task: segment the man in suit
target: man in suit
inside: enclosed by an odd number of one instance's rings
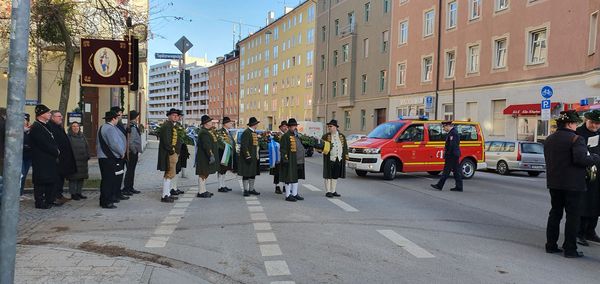
[[[218,139],[216,133],[212,130],[213,126],[212,118],[207,115],[203,115],[201,118],[201,126],[198,132],[196,158],[196,173],[199,177],[199,192],[197,193],[197,197],[202,198],[210,198],[213,194],[207,191],[206,182],[210,174],[214,174],[218,170],[219,162],[215,159],[217,159],[219,151]]]
[[[233,190],[225,186],[225,176],[228,171],[233,171],[234,160],[235,152],[236,152],[234,139],[233,138],[229,131],[233,126],[233,121],[228,117],[224,117],[222,123],[222,128],[216,131],[219,138],[220,138],[219,147],[219,151],[218,164],[220,164],[218,172],[219,192],[227,192]],[[221,160],[222,160],[225,153],[225,147],[230,147],[229,155],[229,160],[226,165],[221,164]]]
[[[255,179],[259,174],[259,148],[258,135],[256,132],[257,127],[260,122],[254,117],[251,117],[247,125],[248,127],[243,133],[240,139],[240,154],[238,170],[238,175],[242,176],[243,192],[244,196],[259,195],[261,194],[254,189]]]
[[[451,121],[444,121],[442,124],[444,131],[448,133],[446,137],[444,152],[444,158],[445,160],[443,172],[437,184],[432,184],[431,187],[438,190],[442,190],[446,180],[452,171],[455,181],[455,187],[450,189],[452,191],[462,192],[463,190],[462,172],[460,168],[460,158],[461,154],[460,149],[460,139],[457,128],[453,126]]]

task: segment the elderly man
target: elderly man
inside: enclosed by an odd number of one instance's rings
[[[345,178],[345,165],[348,158],[348,147],[346,137],[338,131],[339,128],[337,120],[331,120],[327,125],[329,133],[325,134],[322,138],[323,141],[330,143],[331,147],[327,153],[323,152],[323,178],[325,179],[326,197],[330,198],[342,196],[336,191],[337,185],[337,180],[340,178]]]
[[[126,138],[122,131],[117,128],[118,114],[109,110],[104,116],[105,124],[99,128],[97,138],[97,155],[101,173],[100,198],[100,207],[107,209],[112,209],[117,208],[114,204],[120,196],[120,190],[124,169],[124,161],[126,149]]]
[[[259,148],[258,135],[256,132],[257,127],[260,122],[254,117],[251,117],[247,125],[248,127],[243,133],[240,139],[240,154],[238,171],[238,175],[242,176],[243,194],[244,196],[257,195],[261,194],[254,189],[255,179],[259,174]]]
[[[448,133],[446,137],[444,152],[444,160],[445,160],[443,172],[437,184],[432,184],[431,187],[438,190],[442,190],[446,180],[449,176],[450,172],[452,172],[455,180],[455,187],[450,189],[452,191],[462,192],[463,190],[462,172],[460,168],[460,158],[461,154],[460,147],[460,139],[457,128],[453,126],[451,121],[444,121],[442,124],[444,131]]]
[[[50,129],[59,148],[60,152],[58,164],[59,176],[56,185],[56,192],[55,190],[56,198],[55,205],[59,206],[70,200],[63,196],[63,190],[65,178],[77,172],[76,164],[71,144],[63,126],[63,114],[59,111],[55,110],[51,112],[51,118]]]
[[[51,116],[50,109],[44,105],[37,105],[35,108],[36,120],[32,125],[30,131],[30,143],[32,154],[33,177],[34,191],[35,207],[39,209],[48,209],[52,207],[56,197],[55,192],[59,174],[57,161],[60,153],[59,148],[54,138],[54,135],[51,130],[50,121]]]
[[[219,192],[227,192],[233,190],[225,186],[225,176],[228,171],[233,171],[234,159],[235,154],[236,150],[235,143],[233,137],[229,131],[233,126],[233,121],[228,117],[224,117],[222,123],[222,129],[217,130],[217,134],[221,141],[219,144],[219,163],[221,163],[218,172]],[[229,157],[224,157],[226,153]],[[230,150],[226,150],[227,147]]]
[[[305,178],[304,162],[305,154],[305,150],[298,136],[297,131],[298,124],[295,118],[290,118],[287,123],[289,131],[282,136],[280,142],[281,146],[280,150],[281,154],[281,159],[280,178],[286,185],[286,201],[295,202],[299,200],[303,200],[305,199],[298,194],[298,180]]]
[[[163,189],[161,198],[161,202],[173,203],[176,197],[171,196],[171,186],[176,187],[175,184],[177,165],[183,141],[182,137],[179,137],[177,129],[178,129],[178,122],[183,114],[180,110],[173,108],[166,113],[168,120],[161,125],[159,137],[160,137],[159,144],[158,162],[157,169],[164,172],[163,185]]]

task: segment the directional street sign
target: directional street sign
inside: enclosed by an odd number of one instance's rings
[[[550,120],[551,118],[551,99],[541,100],[541,120],[546,121]]]
[[[184,36],[176,42],[175,45],[180,51],[184,54],[190,49],[193,47],[193,44]]]
[[[541,94],[543,98],[548,99],[552,97],[553,93],[553,89],[549,86],[544,86],[541,90]]]
[[[179,60],[182,58],[182,54],[176,53],[155,53],[155,59],[166,59]]]

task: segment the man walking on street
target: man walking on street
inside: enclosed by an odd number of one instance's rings
[[[279,163],[275,165],[275,167],[270,169],[270,174],[273,175],[273,184],[275,184],[275,193],[278,194],[282,194],[282,188],[285,188],[285,183],[283,183],[280,179],[280,163]],[[278,143],[280,143],[281,139],[281,138],[284,134],[288,132],[287,120],[286,122],[285,120],[280,123],[279,127],[278,127],[281,133],[277,135],[275,135],[273,139]]]
[[[594,153],[589,153],[584,138],[576,134],[577,125],[583,121],[575,111],[563,111],[556,120],[558,129],[545,140],[544,153],[546,164],[546,171],[547,187],[550,192],[552,207],[549,214],[547,226],[547,241],[545,247],[547,253],[559,253],[563,251],[558,248],[557,242],[559,238],[560,225],[564,209],[566,213],[565,232],[565,239],[562,247],[564,250],[564,256],[568,258],[582,257],[584,253],[577,251],[576,238],[580,220],[580,209],[581,199],[586,189],[586,167],[600,164],[600,156]]]
[[[240,139],[240,156],[238,170],[238,175],[242,176],[243,192],[243,196],[260,195],[260,193],[255,190],[254,185],[256,176],[260,175],[259,168],[259,150],[258,135],[256,132],[257,127],[260,122],[254,117],[251,117],[247,125],[248,127],[243,133]]]
[[[219,189],[217,190],[220,192],[225,192],[232,191],[232,189],[225,186],[225,177],[227,172],[233,170],[235,152],[236,152],[235,146],[235,142],[232,136],[229,131],[233,126],[233,121],[228,117],[224,117],[222,123],[222,128],[217,131],[217,134],[220,139],[219,148],[219,160],[216,164],[220,164],[218,174]],[[223,156],[227,155],[227,157]]]
[[[59,177],[57,160],[59,157],[60,152],[51,130],[50,121],[51,116],[50,109],[44,105],[37,105],[35,108],[36,120],[32,125],[30,131],[30,144],[32,151],[32,161],[35,207],[39,209],[48,209],[52,207],[56,196],[55,194],[57,179],[58,175]]]
[[[600,215],[600,180],[587,178],[586,181],[586,186],[587,190],[583,195],[583,200],[582,204],[580,225],[578,230],[577,243],[583,246],[589,246],[588,240],[600,244],[600,239],[595,230],[598,223],[598,218]],[[576,134],[584,138],[584,141],[588,147],[589,152],[600,155],[600,145],[598,145],[599,132],[600,128],[600,110],[595,110],[585,113],[585,123],[576,129]]]
[[[280,147],[281,155],[281,163],[280,178],[286,185],[286,201],[294,202],[305,199],[298,194],[298,180],[305,178],[304,164],[305,150],[296,132],[298,124],[294,118],[290,118],[287,123],[288,127],[288,132],[281,137],[281,149]]]
[[[117,128],[118,114],[114,112],[110,111],[105,113],[104,119],[106,123],[99,128],[97,138],[97,153],[99,165],[101,173],[100,196],[100,207],[107,209],[112,209],[117,208],[114,204],[121,196],[116,192],[120,192],[120,188],[124,171],[124,161],[126,149],[126,138],[122,131]]]
[[[325,180],[325,185],[327,192],[326,197],[330,198],[342,196],[336,191],[337,183],[338,178],[345,178],[345,165],[348,158],[348,148],[346,138],[343,134],[338,131],[339,128],[337,120],[331,120],[327,125],[329,133],[325,134],[321,139],[325,142],[330,143],[331,147],[327,153],[323,152],[323,177]]]
[[[77,169],[75,160],[71,144],[63,126],[63,116],[60,111],[51,111],[51,122],[49,125],[52,133],[60,151],[58,166],[59,175],[57,178],[56,189],[55,193],[56,197],[55,205],[59,206],[69,201],[63,194],[63,189],[66,177],[76,173]]]
[[[176,177],[177,163],[179,159],[179,154],[183,142],[177,131],[178,127],[177,123],[183,115],[181,111],[174,108],[171,108],[167,113],[168,120],[161,125],[159,137],[159,148],[157,169],[164,172],[163,187],[161,198],[161,202],[173,203],[176,197],[171,196],[171,191],[172,182]]]
[[[206,189],[206,182],[209,175],[213,174],[217,171],[219,164],[216,159],[219,152],[219,147],[216,132],[212,130],[213,126],[212,118],[207,115],[203,115],[201,118],[201,126],[198,135],[196,158],[196,173],[199,177],[199,192],[197,193],[197,197],[202,198],[210,198],[213,194]],[[223,192],[220,188],[218,192]]]
[[[457,129],[453,126],[451,121],[444,121],[442,124],[444,131],[448,133],[446,137],[444,152],[444,156],[445,162],[442,174],[437,184],[432,184],[431,187],[438,190],[442,190],[446,180],[449,176],[450,172],[452,172],[455,180],[455,187],[450,189],[452,191],[463,192],[462,170],[460,168],[460,158],[461,154],[460,147],[460,138]]]
[[[129,137],[129,146],[128,144],[129,150],[127,158],[127,167],[125,176],[124,181],[124,186],[121,192],[125,195],[131,195],[140,193],[140,191],[134,189],[134,183],[135,173],[139,157],[139,155],[142,151],[141,132],[138,125],[139,112],[133,110],[129,112],[129,126],[127,130]]]

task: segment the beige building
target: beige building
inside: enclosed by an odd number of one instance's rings
[[[255,117],[262,122],[259,127],[265,129],[277,128],[278,122],[293,117],[300,121],[313,119],[312,101],[313,97],[313,68],[316,61],[314,54],[316,13],[316,4],[310,0],[302,3],[294,9],[286,8],[284,15],[276,19],[273,12],[269,12],[266,26],[255,33],[239,41],[240,57],[240,106],[239,114],[241,126],[247,123],[250,117]]]
[[[392,0],[363,1],[343,0],[319,0],[317,7],[317,22],[315,79],[314,96],[314,115],[318,121],[325,122],[336,118],[342,130],[349,133],[367,133],[377,125],[387,120],[389,103],[388,96],[390,46],[390,26],[392,15]]]
[[[543,140],[552,130],[552,123],[540,119],[541,87],[551,86],[555,94],[551,97],[553,113],[576,106],[582,99],[600,97],[600,58],[598,47],[598,15],[600,8],[600,0],[567,1],[559,0],[443,0],[443,7],[438,7],[438,1],[430,0],[394,0],[391,38],[392,52],[390,63],[390,99],[389,116],[428,114],[431,118],[436,117],[436,104],[438,119],[468,119],[480,122],[487,139],[501,138],[527,140]],[[428,111],[425,102],[427,97],[433,98],[433,107]],[[454,104],[452,93],[453,83],[455,87]]]

